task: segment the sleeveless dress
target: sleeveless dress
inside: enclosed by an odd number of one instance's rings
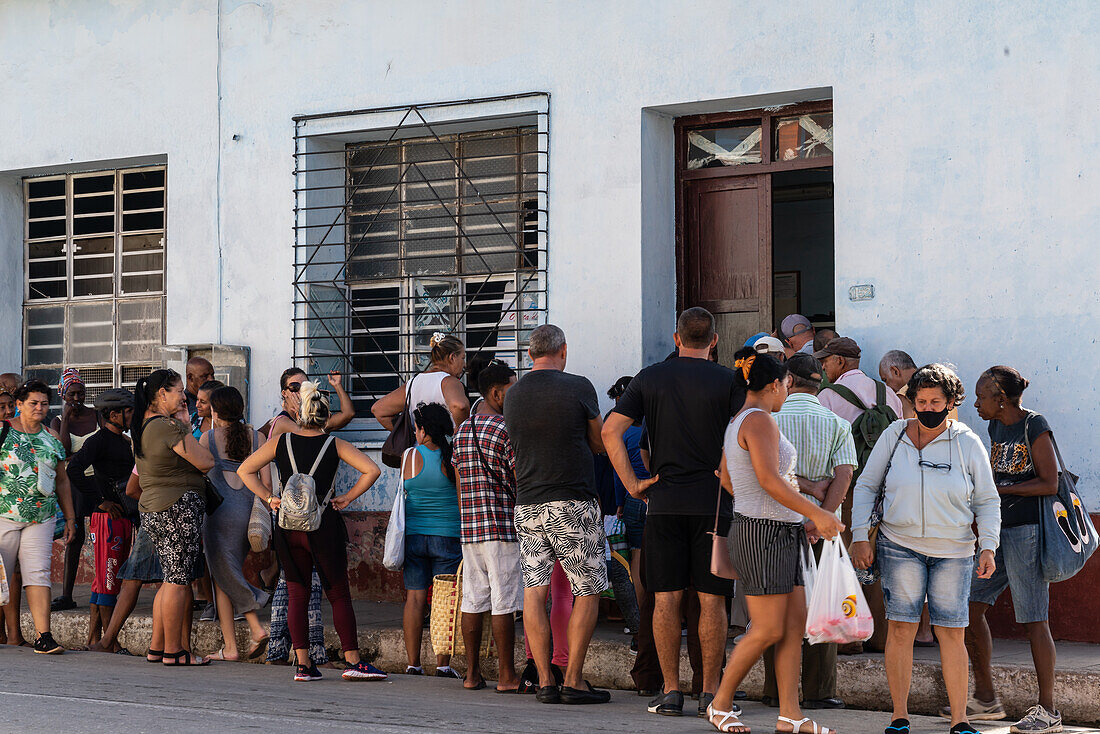
[[[213,429],[206,433],[215,464],[208,476],[223,498],[223,502],[213,514],[207,517],[203,530],[205,553],[210,573],[215,583],[230,597],[235,615],[260,609],[267,600],[267,593],[249,584],[244,575],[243,568],[249,549],[247,530],[255,495],[245,486],[235,490],[226,480],[223,472],[236,472],[241,462],[230,460],[220,455]],[[254,433],[254,448],[259,441]]]

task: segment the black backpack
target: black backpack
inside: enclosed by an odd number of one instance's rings
[[[878,439],[890,424],[897,420],[898,416],[886,401],[887,396],[885,383],[874,381],[876,385],[876,405],[869,409],[858,396],[848,387],[831,383],[822,387],[833,391],[852,405],[864,411],[852,424],[852,432],[857,454],[858,464],[853,480],[858,477]]]

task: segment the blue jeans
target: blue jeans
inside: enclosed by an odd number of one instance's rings
[[[435,576],[443,574],[455,574],[463,555],[459,537],[428,535],[408,535],[405,539],[405,559],[403,573],[405,589],[410,590],[425,590],[430,587]]]
[[[647,504],[643,501],[628,495],[624,500],[622,520],[626,528],[626,536],[629,549],[642,549],[646,518]]]
[[[970,590],[970,601],[993,605],[1006,588],[1010,589],[1017,623],[1024,624],[1047,621],[1049,613],[1049,583],[1043,578],[1040,557],[1039,524],[1001,528],[1000,544],[995,554],[996,571],[989,579],[973,578]]]
[[[932,626],[952,628],[966,628],[969,620],[969,594],[971,579],[975,569],[974,556],[962,558],[937,558],[918,553],[891,541],[880,531],[877,541],[877,559],[880,571],[887,620],[919,624],[926,598],[928,604]]]

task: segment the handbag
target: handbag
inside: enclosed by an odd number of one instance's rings
[[[1100,538],[1088,512],[1076,489],[1078,477],[1070,472],[1066,467],[1052,431],[1051,438],[1058,463],[1058,488],[1056,494],[1039,497],[1040,505],[1039,532],[1040,564],[1044,579],[1050,583],[1055,583],[1069,579],[1080,571],[1100,543]],[[1024,435],[1028,445],[1029,457],[1033,456],[1028,431],[1029,415],[1025,422]]]
[[[440,574],[433,578],[430,623],[430,634],[433,650],[436,655],[465,655],[466,649],[462,634],[461,611],[463,565],[460,561],[456,574]],[[487,656],[491,650],[493,639],[489,614],[485,615],[479,653],[481,657]]]
[[[402,461],[400,479],[394,503],[390,514],[385,537],[383,563],[384,567],[391,571],[399,571],[403,568],[405,555],[405,504],[406,494],[403,483],[404,471],[404,462],[414,449],[409,448],[405,451]]]
[[[409,412],[411,389],[415,376],[405,385],[405,399],[404,408],[401,413],[393,417],[393,428],[383,445],[381,451],[382,463],[391,468],[401,468],[404,452],[416,444],[415,433],[415,428]]]
[[[710,563],[710,573],[717,577],[732,580],[737,580],[739,576],[733,564],[729,553],[728,536],[719,534],[719,525],[722,494],[725,490],[719,485],[718,490],[718,497],[714,527],[712,531],[708,531],[712,536],[712,545]],[[732,522],[730,528],[732,532]]]
[[[207,475],[202,475],[205,487],[205,495],[206,499],[205,506],[205,511],[208,516],[214,514],[221,505],[224,499],[213,483]]]
[[[874,551],[878,533],[884,513],[884,501],[886,481],[895,455],[900,442],[906,433],[903,427],[892,449],[876,494],[876,499],[869,518],[868,535],[868,541]],[[856,577],[862,585],[870,585],[876,582],[879,576],[877,568],[877,553],[874,553],[871,566],[866,569],[855,569]]]
[[[261,552],[267,549],[271,538],[272,530],[271,513],[268,506],[255,495],[247,527],[247,535],[250,547],[253,552]]]

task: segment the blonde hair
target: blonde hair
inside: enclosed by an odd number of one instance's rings
[[[465,351],[465,347],[459,339],[451,335],[445,334],[441,332],[435,332],[430,339],[431,352],[430,356],[432,364],[442,364],[452,355],[461,353]]]
[[[330,415],[328,392],[320,390],[318,383],[306,380],[301,383],[299,393],[301,403],[298,416],[298,425],[303,428],[318,429],[323,429]]]

